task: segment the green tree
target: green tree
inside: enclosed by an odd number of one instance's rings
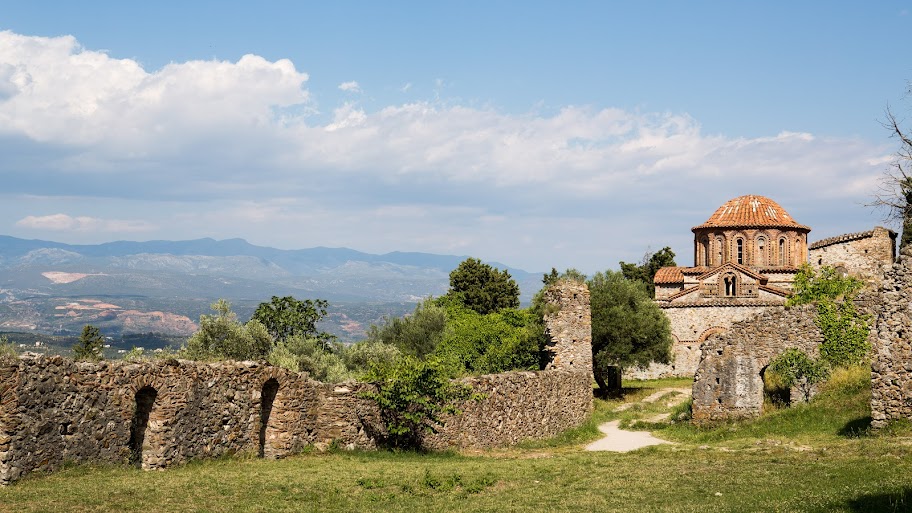
[[[598,273],[588,282],[591,298],[593,360],[595,379],[603,391],[612,388],[608,377],[613,371],[618,373],[624,368],[634,366],[642,368],[648,366],[651,362],[670,363],[672,343],[669,321],[648,294],[645,283],[639,280],[626,279],[622,273],[609,270],[602,273]]]
[[[426,433],[433,433],[444,423],[443,416],[447,414],[460,414],[459,405],[464,401],[482,396],[473,395],[469,386],[450,380],[444,365],[434,357],[424,360],[407,355],[390,364],[374,364],[364,380],[375,385],[375,390],[363,392],[362,396],[376,402],[386,434],[383,444],[393,449],[421,449],[421,438]]]
[[[817,271],[809,265],[805,264],[799,270],[795,277],[793,290],[786,303],[787,307],[812,303],[816,305],[817,311],[815,322],[824,337],[819,347],[821,360],[832,368],[843,367],[863,363],[872,349],[867,339],[870,331],[870,316],[858,312],[854,304],[854,298],[864,285],[861,281],[854,277],[842,275],[830,266],[823,266]]]
[[[499,270],[474,258],[468,258],[450,273],[450,288],[448,295],[455,297],[467,307],[481,314],[485,314],[508,308],[519,308],[519,287],[507,270]]]
[[[803,264],[796,275],[793,284],[793,289],[786,303],[787,307],[818,302],[824,300],[840,300],[844,298],[852,298],[863,288],[864,284],[861,280],[851,276],[844,276],[830,266],[823,266],[817,271],[808,264]]]
[[[631,280],[637,280],[646,284],[646,289],[650,298],[654,297],[655,293],[654,277],[658,270],[664,267],[672,267],[677,265],[674,260],[675,254],[670,247],[665,247],[657,252],[653,253],[647,250],[639,264],[620,262],[621,272],[624,278]]]
[[[328,302],[320,299],[314,300],[298,300],[291,296],[279,297],[273,295],[270,301],[260,303],[251,318],[260,322],[275,340],[280,341],[293,336],[299,336],[319,339],[327,341],[333,339],[330,334],[318,331],[316,324],[327,314]]]
[[[85,361],[97,361],[103,359],[104,338],[96,327],[91,325],[85,325],[78,341],[72,347],[74,359]]]
[[[203,360],[207,359],[260,360],[265,359],[273,347],[273,338],[262,323],[252,318],[246,325],[239,322],[235,313],[231,311],[230,303],[222,298],[210,306],[215,311],[214,315],[200,315],[200,329],[189,338],[181,354],[190,359]]]
[[[481,314],[464,306],[451,298],[444,296],[436,301],[447,310],[447,331],[433,353],[444,362],[452,375],[497,373],[512,370],[538,370],[540,366],[540,354],[544,341],[544,327],[540,318],[530,309],[519,310],[506,309],[486,314]]]
[[[403,353],[422,358],[433,352],[445,335],[447,327],[447,313],[445,308],[437,305],[432,299],[428,299],[416,306],[415,310],[411,315],[399,318],[386,318],[380,326],[372,325],[369,329],[367,338],[371,341],[395,346]]]

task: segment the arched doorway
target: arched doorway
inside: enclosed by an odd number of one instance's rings
[[[157,396],[157,390],[150,386],[145,386],[136,392],[135,397],[135,407],[130,429],[129,449],[130,451],[130,464],[141,468],[142,464],[143,447],[144,443],[150,415],[155,400]]]
[[[279,383],[275,378],[271,378],[263,384],[261,396],[261,411],[260,420],[259,439],[258,456],[262,458],[266,456],[266,446],[267,430],[274,403],[279,387]]]

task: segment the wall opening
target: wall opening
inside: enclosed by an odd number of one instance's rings
[[[783,238],[779,240],[779,254],[778,252],[779,259],[779,266],[785,266],[787,258],[786,249],[786,240]]]
[[[130,431],[129,447],[130,451],[130,464],[138,467],[142,466],[143,447],[144,443],[150,415],[155,400],[157,396],[157,390],[150,386],[145,386],[135,393],[135,408],[131,424]]]
[[[791,401],[791,392],[790,388],[783,385],[781,377],[766,366],[761,370],[760,374],[763,384],[763,411],[772,410],[788,407]]]
[[[262,458],[266,456],[266,440],[267,430],[273,406],[279,386],[278,382],[275,378],[271,378],[263,384],[261,396],[261,413],[260,418],[259,441],[258,456]]]
[[[737,250],[737,263],[740,264],[744,264],[743,245],[744,245],[743,240],[739,238],[736,242]]]

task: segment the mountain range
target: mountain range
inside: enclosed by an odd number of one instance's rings
[[[78,245],[0,236],[0,330],[68,334],[77,333],[84,324],[92,324],[113,335],[142,332],[188,335],[194,330],[196,321],[218,297],[230,300],[242,321],[247,319],[258,303],[275,296],[291,295],[299,299],[328,299],[331,312],[322,327],[346,340],[359,339],[370,324],[378,322],[385,316],[404,314],[424,297],[444,294],[448,287],[448,274],[467,256],[441,255],[411,252],[395,252],[377,255],[344,248],[316,248],[288,250],[252,245],[242,239],[215,240],[210,238],[183,241],[113,242],[94,245]],[[494,267],[508,270],[520,286],[522,302],[528,302],[541,285],[541,273],[531,273],[490,261]]]

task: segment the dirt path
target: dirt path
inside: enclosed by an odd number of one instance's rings
[[[643,431],[633,431],[623,430],[619,428],[620,421],[614,420],[600,425],[598,429],[605,434],[603,438],[591,443],[584,448],[588,451],[601,451],[628,452],[647,446],[673,443],[654,437],[651,433]],[[690,397],[691,392],[690,388],[668,388],[659,390],[638,402],[626,403],[619,406],[615,411],[624,411],[635,405],[645,403],[654,403],[669,394],[676,394],[664,403],[664,407],[671,408],[683,402]],[[668,418],[669,413],[660,413],[645,419],[650,422],[660,422]]]

